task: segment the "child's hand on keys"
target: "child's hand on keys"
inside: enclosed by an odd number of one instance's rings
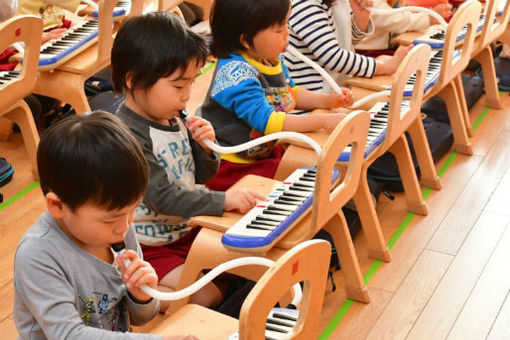
[[[186,125],[187,129],[191,132],[193,139],[199,143],[204,150],[210,151],[210,149],[202,142],[207,139],[214,141],[215,139],[215,133],[214,129],[209,121],[197,116],[189,116],[186,121]]]
[[[151,297],[142,291],[140,287],[144,285],[156,289],[158,282],[158,278],[156,272],[150,264],[140,259],[137,253],[131,250],[126,249],[121,255],[117,256],[116,260],[122,275],[122,279],[125,284],[127,289],[132,296],[139,301],[148,301]],[[129,261],[127,268],[124,262],[125,260]]]
[[[225,196],[224,211],[237,211],[244,214],[254,207],[257,203],[257,199],[260,200],[265,201],[266,197],[262,195],[247,189],[241,189],[237,190],[232,190],[225,192]]]
[[[329,95],[330,101],[330,103],[329,108],[347,107],[352,105],[354,101],[352,93],[349,89],[343,87],[341,88],[342,94],[339,94],[335,92],[330,93]]]

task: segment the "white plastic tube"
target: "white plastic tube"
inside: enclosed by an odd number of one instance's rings
[[[273,266],[275,262],[266,258],[258,257],[244,257],[225,262],[214,268],[205,275],[191,285],[179,291],[171,292],[162,292],[144,285],[140,287],[141,290],[153,298],[163,301],[171,301],[178,300],[193,294],[210,282],[219,275],[224,272],[234,268],[249,265],[259,265],[269,267]],[[293,300],[291,301],[291,305],[298,306],[302,298],[302,292],[299,282],[293,286],[294,296]],[[124,259],[124,264],[127,268],[130,262],[131,261]],[[124,250],[121,250],[118,255],[122,256]]]
[[[258,145],[274,140],[286,138],[285,139],[295,140],[303,142],[311,146],[314,151],[319,155],[321,152],[321,148],[319,144],[311,138],[301,133],[285,131],[271,134],[255,139],[245,143],[234,146],[228,147],[221,146],[217,144],[210,140],[204,140],[203,142],[212,150],[219,153],[228,154],[236,153],[244,151]]]
[[[362,98],[351,105],[350,108],[357,108],[366,103],[378,98],[383,97],[389,96],[391,93],[391,91],[389,90],[385,90],[383,91],[377,92]]]
[[[96,10],[98,10],[99,7],[98,4],[91,0],[82,0],[80,1],[92,7]]]
[[[285,131],[271,134],[249,141],[245,143],[234,146],[227,147],[221,146],[217,144],[210,140],[203,140],[204,144],[213,151],[222,154],[229,154],[238,153],[249,149],[253,147],[270,141],[284,138],[287,139],[301,141],[311,146],[319,156],[321,152],[321,148],[319,144],[311,138],[301,133]],[[189,117],[186,110],[180,110],[180,117],[186,121],[188,121]]]
[[[287,51],[296,57],[300,59],[319,73],[331,87],[333,90],[339,94],[343,95],[343,93],[340,88],[336,82],[323,68],[313,61],[301,53],[293,47],[290,44],[287,48]]]
[[[367,7],[366,9],[375,14],[389,14],[397,12],[408,11],[412,11],[425,13],[437,19],[444,28],[445,30],[448,25],[448,24],[441,15],[434,11],[428,8],[416,6],[405,6],[405,7],[386,9],[373,8],[373,7],[369,8]]]

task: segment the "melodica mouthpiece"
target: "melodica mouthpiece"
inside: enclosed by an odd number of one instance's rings
[[[184,120],[185,121],[187,121],[189,117],[189,116],[186,110],[180,110],[179,113],[180,118]]]
[[[123,241],[120,242],[116,243],[115,243],[111,245],[112,249],[116,252],[119,252],[125,249],[125,245]]]

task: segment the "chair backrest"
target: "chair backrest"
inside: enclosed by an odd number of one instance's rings
[[[275,265],[267,270],[254,287],[243,303],[239,320],[239,333],[240,339],[264,339],[265,325],[269,313],[279,299],[296,283],[303,282],[303,295],[297,324],[289,335],[290,339],[316,339],[324,295],[331,252],[331,247],[328,242],[321,240],[309,240],[295,246],[276,261]]]
[[[465,69],[471,58],[471,54],[476,33],[477,26],[481,12],[481,4],[476,0],[469,0],[460,5],[448,25],[446,32],[439,82],[435,86],[442,88]],[[458,60],[454,62],[453,57],[456,44],[456,40],[459,33],[467,25],[467,30],[462,47],[462,51]]]
[[[144,0],[131,0],[131,5],[130,12],[128,17],[134,17],[142,14],[144,10]]]
[[[353,196],[357,189],[363,161],[370,119],[368,112],[349,113],[332,132],[325,143],[319,156],[317,168],[314,199],[312,207],[312,211],[309,235],[309,239],[332,218]],[[352,146],[349,160],[343,170],[346,174],[342,174],[342,182],[331,191],[332,186],[331,177],[339,156],[348,144]]]
[[[381,147],[383,149],[388,149],[408,128],[411,123],[419,116],[424,92],[425,77],[429,63],[431,52],[430,46],[423,44],[419,44],[410,51],[402,61],[393,78],[391,96],[390,94],[388,119],[385,139]],[[407,81],[414,73],[416,76],[411,98],[410,99],[410,110],[402,112],[401,106]]]
[[[41,19],[32,15],[13,17],[0,25],[0,51],[3,51],[16,42],[24,42],[25,56],[20,76],[14,81],[7,86],[0,86],[0,111],[11,105],[31,93],[36,81],[43,27],[43,23]]]
[[[487,0],[486,3],[485,19],[485,23],[481,33],[479,37],[479,46],[483,47],[486,46],[497,39],[504,32],[507,27],[509,19],[509,15],[510,1],[504,0]],[[498,13],[502,7],[501,15]],[[504,4],[504,6],[500,5]]]
[[[96,61],[91,67],[95,67],[95,65],[107,63],[108,65],[111,55],[111,51],[113,44],[113,14],[114,8],[120,0],[100,0],[98,4],[98,17],[99,21],[98,32],[98,53]],[[86,72],[89,70],[85,70],[85,74]]]

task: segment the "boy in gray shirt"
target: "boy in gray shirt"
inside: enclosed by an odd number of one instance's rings
[[[143,258],[132,224],[134,211],[145,191],[148,179],[148,167],[142,152],[135,139],[118,118],[106,113],[97,112],[87,116],[74,117],[62,121],[46,131],[40,141],[37,157],[41,188],[45,197],[47,210],[22,238],[16,251],[14,275],[15,287],[15,304],[13,315],[21,339],[162,339],[159,335],[128,333],[130,324],[141,325],[152,319],[159,309],[159,301],[153,299],[140,289],[143,284],[155,289],[158,280],[154,269]],[[119,256],[112,250],[111,245],[122,241],[126,244],[127,250]],[[195,337],[172,337],[172,339],[192,339]],[[126,259],[130,260],[128,267],[123,264]]]

